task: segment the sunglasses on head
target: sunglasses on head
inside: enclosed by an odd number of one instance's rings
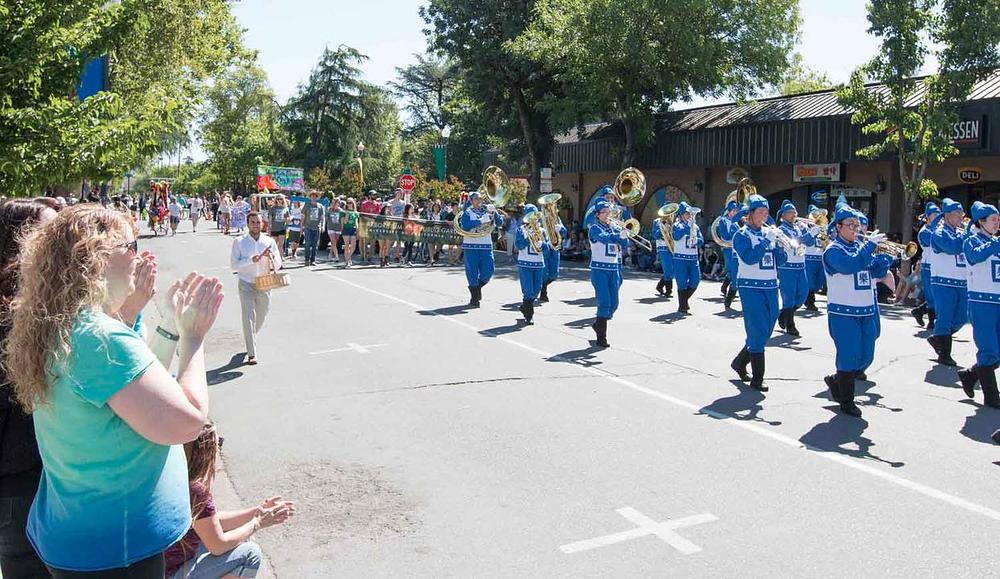
[[[123,248],[133,253],[133,254],[137,254],[138,244],[137,240],[133,240],[133,241],[122,244],[117,247]]]

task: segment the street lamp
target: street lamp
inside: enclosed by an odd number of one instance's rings
[[[363,142],[359,142],[357,146],[358,156],[357,160],[359,165],[361,182],[361,188],[362,194],[364,191],[365,184],[364,182],[363,161],[362,157],[365,149],[365,146]]]
[[[452,131],[450,126],[446,125],[439,130],[444,143],[435,145],[434,150],[438,176],[438,180],[444,182],[446,178],[447,146],[447,141],[450,136]]]

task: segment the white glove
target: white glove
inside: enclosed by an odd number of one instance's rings
[[[771,227],[766,230],[765,236],[768,241],[772,243],[772,244],[776,242],[777,232],[775,228]]]
[[[619,233],[620,238],[624,240],[626,240],[630,238],[628,231],[624,229],[622,229]]]
[[[487,211],[491,213],[494,213],[496,210],[496,206],[493,204],[487,204],[486,207]]]
[[[875,244],[878,244],[886,239],[886,235],[876,230],[876,231],[869,235],[868,240]]]
[[[820,228],[815,225],[811,225],[808,230],[809,234],[815,237],[816,236],[820,233]]]

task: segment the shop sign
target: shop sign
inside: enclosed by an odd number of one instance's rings
[[[732,184],[737,184],[743,179],[749,177],[749,172],[745,169],[741,167],[734,167],[727,171],[726,175],[726,179],[727,183]]]
[[[982,177],[982,173],[980,167],[961,167],[958,172],[960,180],[964,183],[972,184],[981,181]]]
[[[841,181],[841,164],[837,163],[832,163],[828,164],[798,164],[793,166],[793,182],[816,182],[833,183]]]
[[[828,198],[828,194],[826,190],[817,190],[811,194],[810,198],[813,203],[818,204],[822,204],[826,203]]]
[[[986,116],[975,119],[963,119],[951,125],[950,136],[950,140],[951,144],[957,147],[981,147],[983,142]]]
[[[540,193],[547,194],[553,192],[552,173],[552,167],[544,167],[540,169]]]
[[[852,198],[869,198],[873,196],[872,191],[866,189],[856,188],[844,188],[840,189],[836,189],[834,193],[849,199]]]

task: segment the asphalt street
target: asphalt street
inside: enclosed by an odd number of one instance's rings
[[[517,272],[503,256],[480,309],[468,309],[464,274],[459,267],[339,269],[322,260],[314,268],[288,263],[293,286],[272,294],[271,313],[259,336],[259,366],[244,366],[236,280],[227,263],[231,241],[208,224],[196,235],[185,222],[176,238],[141,239],[160,259],[160,286],[193,269],[223,278],[227,299],[208,346],[213,416],[225,438],[224,465],[238,495],[250,501],[275,493],[299,501],[299,514],[287,524],[257,536],[277,577],[998,577],[995,552],[1000,524],[1000,450],[988,437],[1000,424],[1000,413],[965,399],[953,369],[935,365],[924,334],[904,309],[884,308],[871,382],[859,384],[863,420],[835,413],[821,378],[834,367],[823,299],[820,314],[800,319],[798,340],[776,332],[766,353],[770,391],[765,396],[738,383],[728,364],[744,341],[739,312],[724,313],[718,283],[702,282],[687,318],[674,315],[677,304],[654,296],[655,276],[627,272],[618,313],[609,325],[610,350],[590,346],[595,305],[587,270],[569,267],[550,289],[551,302],[537,307],[534,326],[520,324]],[[958,333],[954,358],[967,365],[975,358],[969,326]]]

